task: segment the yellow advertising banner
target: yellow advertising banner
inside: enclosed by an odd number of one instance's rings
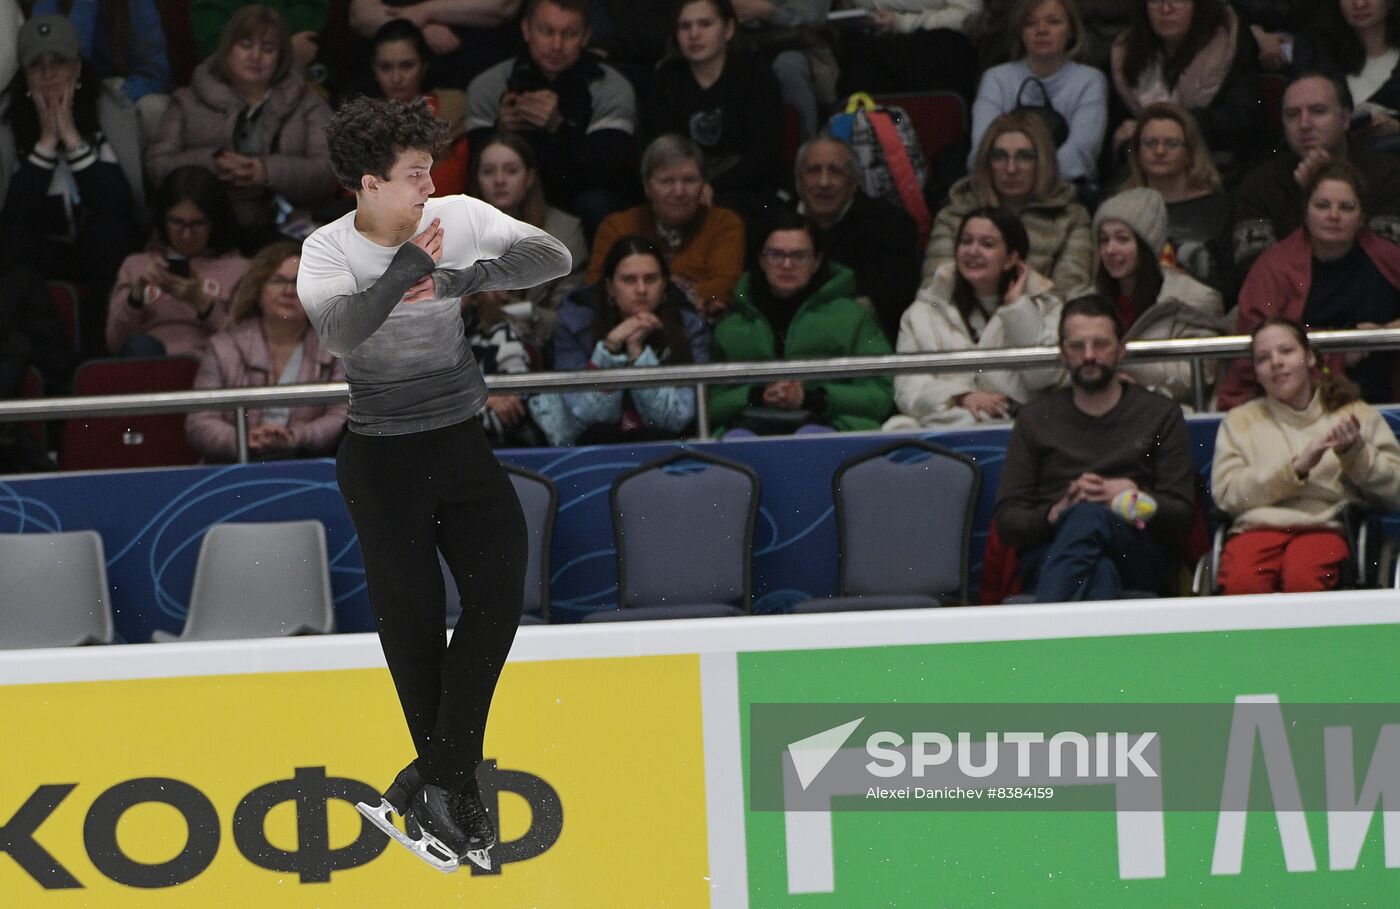
[[[416,906],[566,907],[709,906],[699,657],[676,655],[509,663],[501,679],[486,740],[487,763],[479,775],[486,803],[496,808],[502,834],[495,874],[463,868],[450,876],[434,870],[364,823],[352,805],[386,786],[413,754],[388,674],[380,668],[8,685],[0,686],[0,907],[245,907]]]

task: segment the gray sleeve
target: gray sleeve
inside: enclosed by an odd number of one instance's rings
[[[566,246],[554,237],[538,229],[530,228],[533,232],[515,239],[499,257],[479,260],[465,269],[438,269],[432,272],[438,297],[452,297],[477,292],[497,290],[524,290],[569,274],[572,267],[572,258]]]
[[[307,306],[308,315],[322,342],[333,354],[343,357],[377,331],[413,284],[432,270],[433,260],[427,252],[412,243],[405,243],[397,252],[382,276],[370,287],[357,293],[334,296],[313,307]]]
[[[467,99],[466,122],[465,127],[468,132],[494,127],[499,117],[501,98],[507,85],[512,62],[508,60],[484,71],[471,81],[466,88]]]

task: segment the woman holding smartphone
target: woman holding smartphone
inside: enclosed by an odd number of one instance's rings
[[[107,309],[106,340],[108,351],[115,356],[154,356],[203,353],[211,336],[225,327],[232,298],[250,263],[237,251],[234,222],[228,195],[214,174],[203,166],[186,166],[171,172],[161,184],[154,200],[155,235],[148,250],[129,256],[121,265]]]
[[[1062,300],[1049,280],[1032,269],[1026,262],[1030,245],[1026,229],[1017,216],[999,207],[981,207],[966,213],[957,229],[954,260],[939,266],[903,316],[895,350],[900,354],[1055,345]],[[885,423],[885,430],[964,425],[1011,418],[1017,406],[1062,383],[1059,368],[1010,370],[983,370],[971,373],[905,374],[894,378],[895,403],[899,413]]]

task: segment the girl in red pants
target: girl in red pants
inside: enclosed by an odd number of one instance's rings
[[[1382,415],[1358,398],[1356,385],[1324,368],[1320,373],[1303,327],[1291,320],[1274,318],[1261,323],[1252,334],[1251,351],[1254,374],[1264,395],[1232,409],[1219,426],[1212,473],[1212,490],[1216,503],[1234,519],[1221,559],[1219,585],[1225,594],[1313,591],[1335,588],[1350,548],[1340,532],[1340,514],[1348,505],[1363,502],[1400,509],[1400,446]]]

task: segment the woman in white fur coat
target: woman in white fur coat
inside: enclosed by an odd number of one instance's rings
[[[1000,208],[977,208],[965,215],[958,229],[954,260],[939,267],[903,315],[896,348],[899,353],[937,352],[1055,345],[1062,300],[1049,280],[1031,269],[1025,262],[1030,242],[1019,218]],[[1010,419],[1019,405],[1063,383],[1060,367],[901,375],[893,381],[898,414],[886,422],[884,429],[893,430],[969,425],[985,421]]]

